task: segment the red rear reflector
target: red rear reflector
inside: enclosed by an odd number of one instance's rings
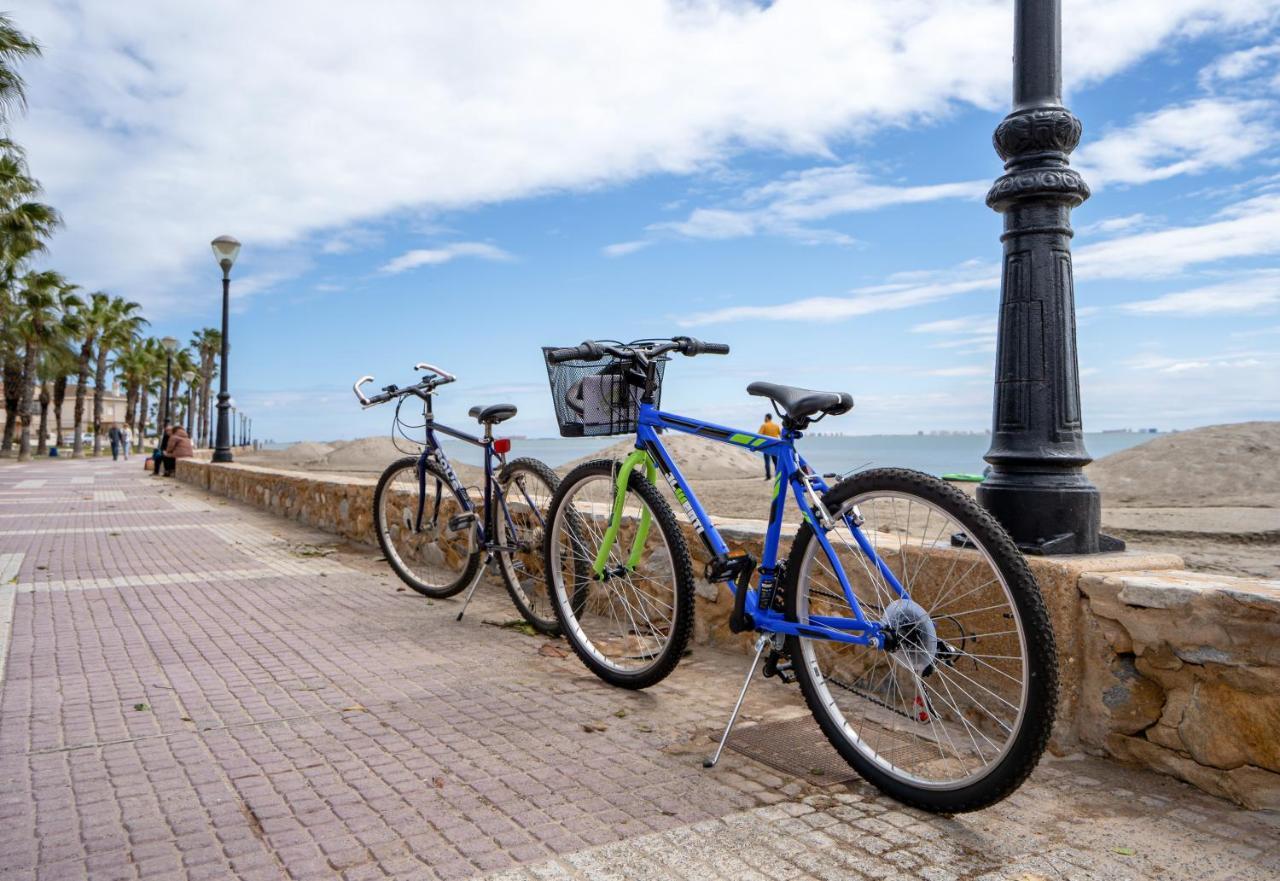
[[[511,440],[507,438],[502,438],[494,440],[493,447],[494,452],[501,454],[504,454],[510,451],[511,447]]]

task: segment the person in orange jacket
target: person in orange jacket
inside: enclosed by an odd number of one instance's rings
[[[763,422],[756,433],[773,438],[779,438],[781,434],[780,426],[773,419],[772,414],[765,413]],[[773,457],[766,453],[764,457],[765,479],[767,480],[772,478]]]

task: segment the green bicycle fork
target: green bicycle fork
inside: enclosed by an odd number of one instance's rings
[[[615,496],[610,522],[607,528],[593,565],[594,578],[602,580],[610,553],[617,539],[631,473],[638,466],[643,463],[647,480],[652,484],[656,477],[656,466],[647,450],[635,450],[624,460],[617,474]],[[639,564],[642,551],[650,529],[652,516],[648,508],[643,507],[639,525],[625,567],[628,571],[634,571]]]

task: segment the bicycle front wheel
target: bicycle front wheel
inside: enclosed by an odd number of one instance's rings
[[[821,617],[851,617],[849,605],[836,573],[842,570],[867,619],[881,623],[890,637],[884,649],[820,638],[790,637],[788,643],[795,673],[811,711],[832,744],[863,777],[894,798],[925,810],[951,813],[984,808],[1008,796],[1031,773],[1046,746],[1055,714],[1057,671],[1053,635],[1038,586],[1024,558],[998,523],[969,497],[932,476],[900,469],[877,469],[860,473],[832,487],[823,500],[839,524],[826,534],[835,558],[822,547],[809,523],[800,529],[787,562],[785,600],[788,619],[822,630]],[[907,596],[900,594],[875,560],[862,550],[844,518],[849,515]]]
[[[546,581],[542,547],[552,498],[560,480],[549,467],[535,459],[521,458],[511,462],[502,469],[497,478],[503,492],[499,502],[493,506],[493,524],[489,532],[504,547],[496,552],[498,567],[513,603],[527,622],[539,632],[551,636],[560,634]]]
[[[416,457],[406,457],[395,462],[384,471],[376,487],[374,498],[375,529],[379,543],[388,562],[402,580],[417,592],[433,598],[449,598],[471,585],[481,574],[481,554],[473,538],[474,526],[462,524],[456,529],[450,529],[450,520],[466,511],[462,498],[454,491],[449,481],[433,463],[427,462],[424,486],[420,488]]]
[[[618,462],[598,459],[573,469],[562,481],[551,506],[550,525],[544,544],[544,555],[555,613],[563,634],[585,665],[603,680],[619,687],[641,689],[661,681],[674,669],[689,642],[694,612],[694,588],[690,555],[674,515],[657,489],[635,470],[629,476],[615,538],[598,572],[597,565],[614,512]]]

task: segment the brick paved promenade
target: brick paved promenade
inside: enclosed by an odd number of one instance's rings
[[[730,751],[714,773],[700,768],[709,732],[723,723],[746,660],[698,649],[665,684],[639,695],[607,688],[542,640],[493,625],[515,617],[499,587],[485,584],[463,623],[455,624],[456,601],[430,603],[399,586],[370,552],[332,548],[332,539],[144,474],[134,461],[67,461],[0,466],[0,879],[245,879],[506,878],[756,878],[1093,879],[1275,879],[1280,872],[1280,818],[1238,809],[1171,780],[1091,759],[1050,759],[1010,801],[981,814],[939,819],[904,809],[860,784],[816,788]],[[803,716],[795,688],[762,681],[747,704],[748,722]]]

